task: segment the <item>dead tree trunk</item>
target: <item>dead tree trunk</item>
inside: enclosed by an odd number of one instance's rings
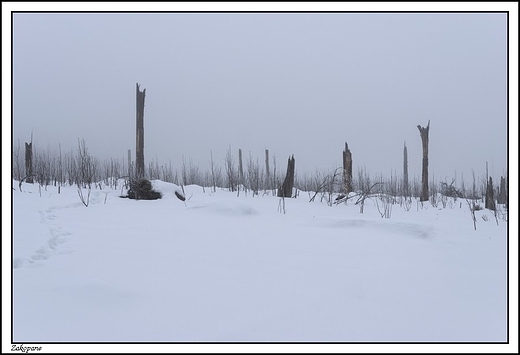
[[[266,190],[271,188],[270,185],[270,178],[269,159],[269,152],[266,148],[265,152],[265,156],[266,172],[265,184],[264,189],[266,189]]]
[[[420,198],[420,202],[429,200],[428,177],[428,151],[429,133],[430,121],[428,121],[427,127],[422,127],[419,125],[417,126],[419,130],[422,141],[423,154],[422,165],[422,188]]]
[[[243,165],[242,158],[242,152],[240,148],[239,150],[239,184],[238,189],[239,191],[241,187],[241,185],[245,192],[244,179]]]
[[[485,199],[485,208],[489,209],[490,210],[495,210],[495,204],[494,199],[493,186],[492,177],[489,177],[489,179],[487,183]]]
[[[286,176],[282,185],[278,190],[277,196],[280,197],[292,197],[292,191],[294,183],[295,160],[293,156],[288,159],[288,164]]]
[[[32,140],[31,138],[31,143],[25,143],[25,157],[26,177],[26,182],[29,183],[33,183],[33,179],[32,158]]]
[[[347,142],[345,142],[345,149],[343,152],[343,183],[344,189],[346,194],[352,192],[352,155],[350,150],[349,150]]]
[[[144,178],[144,109],[145,95],[146,89],[140,92],[139,85],[140,84],[136,84],[136,179]]]
[[[226,153],[225,161],[225,165],[228,182],[228,187],[231,192],[234,192],[237,183],[236,178],[236,174],[234,166],[234,162],[231,151],[231,147],[230,146],[228,150]]]
[[[505,204],[506,202],[506,187],[505,189],[506,184],[505,180],[503,176],[501,176],[499,191],[499,193],[497,199],[499,204]]]
[[[131,155],[131,151],[132,150],[128,149],[128,179],[131,180],[132,178],[132,164]]]
[[[406,142],[404,145],[404,158],[403,177],[403,188],[404,196],[409,196],[409,192],[408,173],[408,160]]]

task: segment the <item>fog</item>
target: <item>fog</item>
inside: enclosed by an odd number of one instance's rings
[[[496,178],[506,174],[508,125],[507,76],[507,13],[110,13],[14,13],[13,18],[12,74],[13,82],[12,133],[14,149],[33,139],[35,149],[66,150],[77,149],[79,139],[84,139],[91,154],[100,158],[126,159],[128,149],[135,156],[136,83],[146,90],[144,125],[145,165],[153,160],[179,168],[183,158],[206,170],[212,153],[214,161],[222,166],[228,148],[237,157],[239,147],[246,158],[264,160],[265,148],[275,157],[278,170],[285,171],[287,158],[294,154],[298,175],[341,166],[343,149],[346,141],[352,153],[354,173],[363,166],[371,174],[403,174],[403,144],[407,145],[410,176],[420,177],[422,148],[418,125],[426,126],[430,120],[429,164],[431,177],[439,180],[470,179],[473,169],[478,177],[484,175],[487,161],[490,175]]]

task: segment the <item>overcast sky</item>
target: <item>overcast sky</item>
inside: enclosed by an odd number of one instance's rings
[[[109,157],[125,159],[129,148],[135,155],[136,82],[146,91],[144,119],[146,164],[153,159],[179,168],[183,156],[206,170],[212,150],[215,162],[223,167],[226,151],[230,146],[236,158],[238,149],[263,163],[265,148],[276,157],[278,169],[285,171],[287,158],[294,153],[298,174],[340,166],[345,141],[352,152],[354,171],[363,166],[372,174],[396,172],[402,174],[404,141],[408,148],[410,175],[420,176],[422,148],[417,125],[426,126],[430,119],[430,176],[440,179],[464,176],[469,181],[473,168],[478,176],[485,174],[486,160],[494,177],[504,174],[507,166],[507,15],[503,13],[367,13],[166,13],[146,14],[60,13],[16,13],[13,17],[13,143],[22,145],[34,134],[35,149],[76,149],[78,138],[84,138],[91,154],[101,158]]]

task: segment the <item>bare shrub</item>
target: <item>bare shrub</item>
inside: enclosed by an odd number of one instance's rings
[[[375,199],[377,208],[382,218],[390,218],[391,216],[392,209],[393,205],[393,202],[391,197],[385,194],[380,193],[378,197],[378,198]]]
[[[89,153],[84,139],[78,140],[78,153],[76,161],[77,161],[77,180],[76,182],[77,186],[78,194],[82,203],[88,208],[89,200],[91,192],[92,184],[98,168],[95,160]],[[83,192],[83,188],[87,189],[87,195],[85,196]]]
[[[260,168],[258,160],[254,161],[250,152],[249,154],[249,158],[246,163],[247,179],[247,184],[252,191],[254,196],[259,194],[260,185],[261,183],[261,177],[262,173],[260,172]]]
[[[412,203],[412,197],[408,196],[405,196],[403,200],[403,208],[407,211],[409,211],[411,209]]]
[[[470,214],[472,218],[475,231],[477,228],[477,220],[475,214],[476,211],[482,210],[482,207],[475,201],[477,200],[467,199],[466,197],[466,201],[470,210]]]
[[[429,191],[430,193],[429,200],[431,204],[434,208],[437,208],[439,201],[438,190],[434,180],[432,180],[429,185]]]
[[[225,161],[225,165],[227,181],[227,186],[229,190],[233,192],[236,191],[238,183],[238,174],[235,170],[234,160],[231,152],[231,148],[230,147],[226,154]]]

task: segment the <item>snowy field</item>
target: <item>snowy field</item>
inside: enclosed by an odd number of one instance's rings
[[[422,208],[414,201],[409,211],[395,204],[390,219],[381,217],[373,200],[367,200],[363,214],[353,202],[332,206],[320,201],[309,202],[309,194],[301,191],[297,199],[285,199],[285,214],[281,209],[281,199],[268,195],[237,194],[220,189],[213,193],[198,186],[185,186],[186,201],[182,202],[175,195],[176,185],[153,181],[154,188],[165,195],[159,201],[120,199],[121,191],[108,188],[92,190],[88,208],[81,203],[76,187],[62,187],[60,195],[54,186],[39,190],[37,184],[23,184],[21,193],[13,180],[13,341],[17,343],[38,342],[466,342],[507,342],[507,223],[487,210],[477,211],[477,227],[475,231],[467,203],[461,198],[443,210],[426,202]]]

